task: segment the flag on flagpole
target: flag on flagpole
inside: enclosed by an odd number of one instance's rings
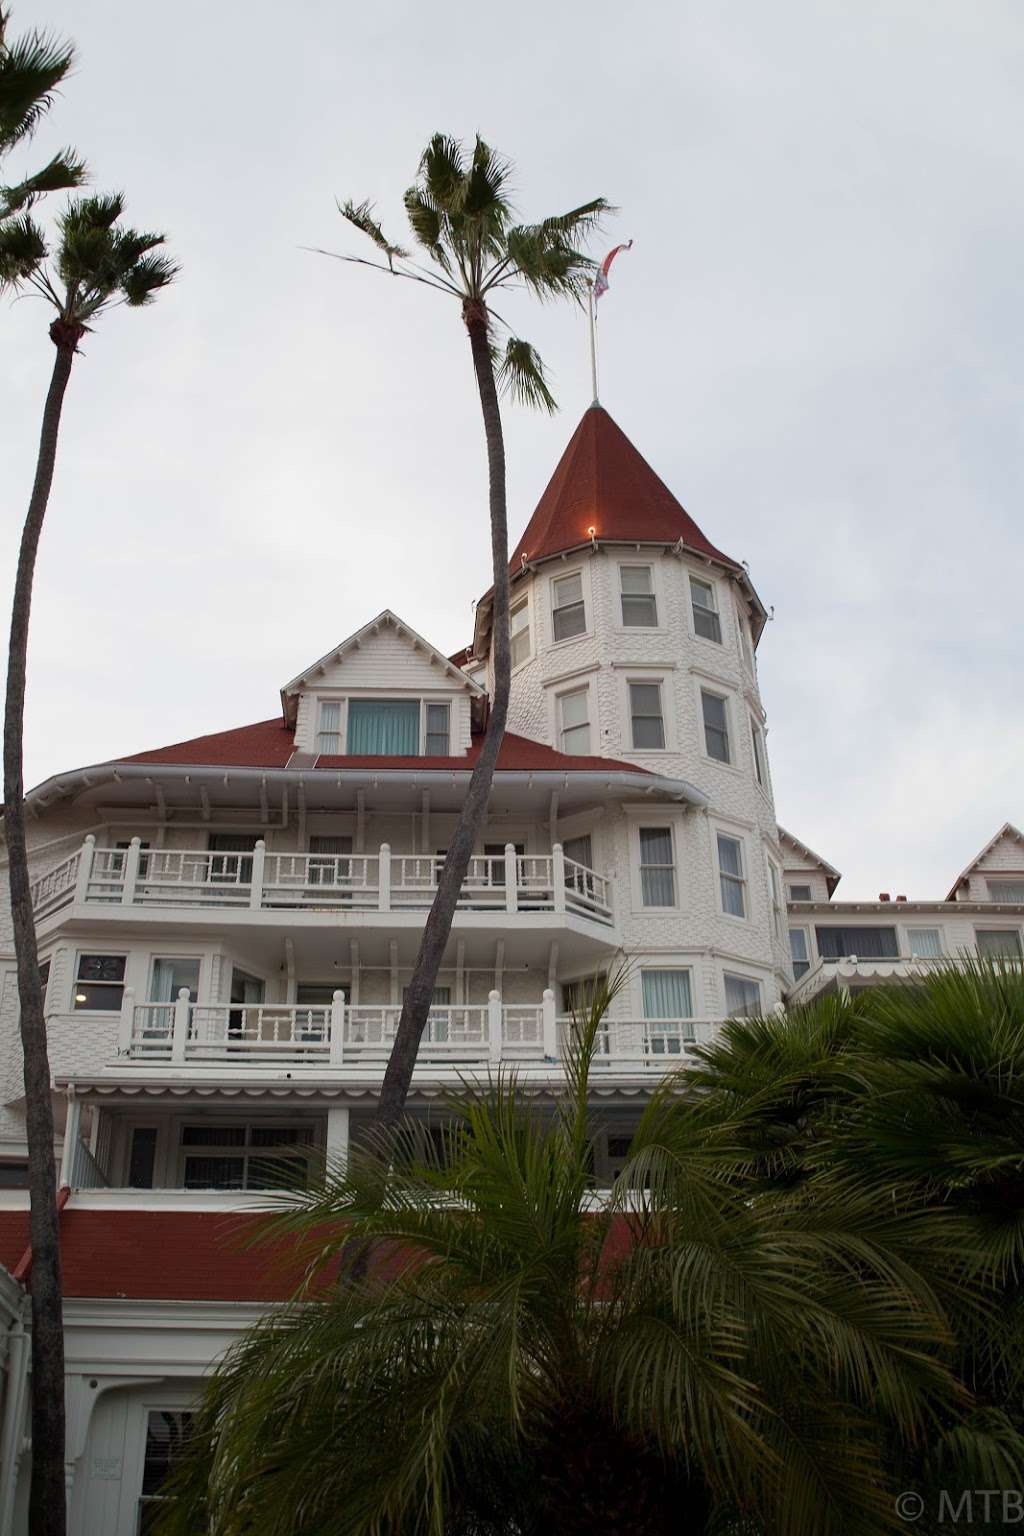
[[[593,285],[593,297],[596,302],[609,287],[609,274],[611,266],[615,258],[621,251],[628,250],[632,247],[633,239],[618,245],[611,250],[606,256],[596,272]]]

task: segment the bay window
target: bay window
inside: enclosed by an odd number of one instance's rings
[[[630,682],[629,688],[632,746],[635,751],[665,749],[665,731],[661,692],[661,684],[657,682]]]
[[[629,565],[620,567],[620,591],[622,622],[624,627],[657,627],[658,622],[656,597],[654,592],[652,567],[648,565]]]
[[[586,616],[581,572],[555,579],[552,583],[552,635],[555,642],[578,636],[586,631]]]
[[[722,640],[721,620],[718,611],[714,588],[710,583],[691,576],[690,580],[691,602],[694,630],[698,636],[721,644]]]
[[[702,689],[701,698],[706,753],[709,757],[726,764],[731,763],[731,757],[728,726],[727,706],[724,698]]]
[[[717,842],[720,890],[722,911],[726,914],[742,918],[747,917],[746,885],[742,844],[738,839],[723,833],[717,833]]]
[[[558,699],[559,717],[559,747],[563,753],[571,755],[588,754],[591,748],[589,713],[589,689],[585,687],[560,695]]]

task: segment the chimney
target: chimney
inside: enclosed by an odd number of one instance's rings
[[[879,902],[887,903],[891,901],[890,893],[886,892],[879,892]]]
[[[896,897],[897,903],[907,903],[907,898],[905,894],[901,894]]]

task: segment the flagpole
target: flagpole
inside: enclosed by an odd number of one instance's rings
[[[588,288],[589,329],[593,403],[594,405],[598,404],[598,384],[594,295],[594,285],[592,280]]]

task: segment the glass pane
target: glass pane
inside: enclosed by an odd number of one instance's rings
[[[727,1011],[730,1017],[748,1016],[758,1014],[760,1007],[760,987],[757,982],[737,976],[726,974],[724,979]]]
[[[694,629],[697,635],[721,644],[722,637],[720,620],[718,614],[695,604],[693,608]]]
[[[447,756],[449,748],[449,706],[445,704],[428,704],[426,708],[426,755]]]
[[[709,584],[692,577],[690,581],[691,593],[694,606],[702,607],[713,612],[716,608],[713,589]]]
[[[622,619],[625,627],[657,627],[657,615],[655,596],[632,596],[623,594],[622,599]]]
[[[791,956],[794,961],[808,961],[809,955],[806,930],[800,929],[789,929],[789,935]]]
[[[633,746],[635,750],[662,750],[665,745],[665,740],[663,724],[660,718],[634,718],[633,725]]]
[[[583,601],[582,582],[581,573],[576,574],[556,580],[554,584],[555,606],[559,608]]]
[[[586,723],[588,719],[588,690],[578,690],[571,693],[562,695],[560,700],[563,727],[571,727]]]
[[[238,1190],[244,1188],[244,1159],[228,1157],[186,1157],[185,1162],[184,1189],[215,1189]]]
[[[640,833],[641,865],[673,865],[673,854],[672,836],[670,828],[642,827]]]
[[[132,1133],[127,1182],[130,1188],[152,1188],[154,1175],[157,1138],[157,1131],[155,1127],[136,1127]]]
[[[527,599],[511,607],[510,614],[510,631],[513,636],[521,633],[529,627],[529,605]]]
[[[193,1416],[190,1412],[177,1410],[150,1411],[148,1417],[142,1488],[142,1496],[157,1494],[166,1482],[174,1465],[184,1451]]]
[[[719,864],[722,872],[736,876],[742,876],[743,871],[741,846],[738,840],[722,834],[717,835]]]
[[[589,725],[585,724],[580,726],[568,729],[562,732],[561,749],[566,755],[584,755],[590,753],[590,730]]]
[[[675,904],[674,870],[670,868],[662,869],[651,867],[641,869],[641,879],[642,901],[645,906],[671,907]]]
[[[979,930],[976,934],[978,953],[983,956],[998,958],[1021,959],[1021,942],[1018,930]]]
[[[727,914],[745,918],[745,895],[742,881],[734,877],[723,874],[720,879],[723,909]]]
[[[511,643],[511,666],[517,666],[529,658],[531,653],[530,646],[530,636],[529,629],[527,628],[517,634],[513,635]]]
[[[987,883],[990,900],[1001,902],[1024,902],[1024,880],[1007,880],[997,881],[989,880]]]
[[[646,970],[642,970],[642,982],[644,1013],[646,1019],[676,1019],[689,1018],[692,1014],[690,974],[683,970]]]
[[[76,984],[74,995],[74,1007],[76,1011],[116,1011],[120,1009],[123,995],[123,987],[119,985],[96,985],[80,982]]]
[[[915,955],[921,958],[938,958],[942,956],[941,931],[935,928],[920,928],[908,930],[908,948],[911,955]]]
[[[763,786],[765,781],[762,742],[759,729],[753,723],[751,725],[754,765],[757,782]]]
[[[180,988],[187,988],[192,1002],[198,997],[199,959],[160,957],[154,961],[151,988],[151,1001],[167,1002],[176,1001]]]
[[[621,584],[621,590],[624,595],[646,595],[652,592],[652,574],[650,566],[624,566],[620,568]]]
[[[28,1162],[0,1161],[0,1188],[9,1188],[24,1189],[28,1187]]]
[[[419,703],[388,700],[350,701],[348,724],[348,752],[352,755],[377,755],[416,756],[419,752]]]
[[[563,843],[563,852],[566,860],[579,864],[590,869],[594,868],[591,836],[587,835],[565,839]]]
[[[126,960],[124,956],[97,955],[82,955],[79,960],[78,979],[85,982],[94,982],[117,983],[123,982]]]
[[[553,639],[558,641],[584,633],[586,628],[585,605],[580,601],[569,606],[556,609],[553,614]]]
[[[789,896],[791,901],[811,901],[811,889],[809,885],[792,885],[789,889]]]
[[[630,688],[631,711],[634,716],[661,717],[661,690],[659,684],[631,683]]]
[[[340,702],[322,702],[320,708],[320,732],[338,732],[340,728]]]
[[[181,1134],[181,1141],[183,1146],[244,1146],[246,1139],[246,1129],[245,1125],[231,1126],[207,1125],[194,1124],[183,1126]]]
[[[822,958],[837,959],[856,955],[861,958],[898,958],[899,950],[895,928],[816,926],[817,951]]]

